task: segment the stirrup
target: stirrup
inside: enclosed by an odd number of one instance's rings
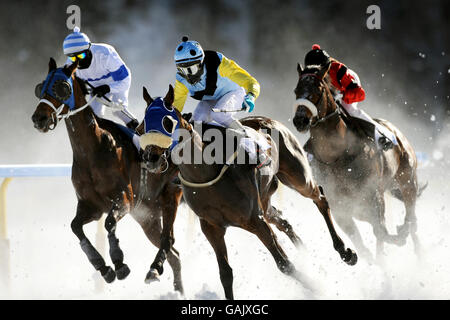
[[[135,119],[132,120],[125,125],[130,129],[135,130],[137,130],[135,129],[139,126],[139,122]]]
[[[380,145],[382,147],[383,151],[387,151],[393,148],[394,147],[394,143],[389,139],[383,136],[378,139],[379,146]]]

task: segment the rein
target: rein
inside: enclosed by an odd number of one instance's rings
[[[238,151],[235,151],[232,156],[228,159],[222,168],[218,176],[215,178],[207,182],[202,183],[198,183],[190,182],[186,180],[182,177],[181,172],[178,173],[178,176],[182,184],[183,184],[189,187],[197,188],[201,188],[208,187],[213,185],[222,178],[222,177],[229,167],[231,163],[235,160],[238,154]]]
[[[53,122],[53,127],[48,129],[52,130],[56,128],[57,124],[60,120],[67,119],[71,116],[76,114],[82,111],[90,105],[97,97],[95,94],[86,104],[79,108],[74,110],[70,110],[65,114],[61,114],[62,111],[66,105],[66,104],[62,103],[57,109],[52,102],[46,99],[41,99],[40,98],[39,103],[43,103],[48,105],[49,106],[54,110],[52,114],[51,114]]]

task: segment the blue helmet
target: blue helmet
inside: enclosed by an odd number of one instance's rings
[[[176,64],[198,63],[198,62],[202,63],[205,55],[203,49],[197,41],[188,41],[188,37],[184,36],[181,43],[177,47],[175,51],[174,58]]]
[[[187,80],[189,83],[194,84],[200,81],[204,69],[203,66],[203,62],[205,55],[203,50],[199,43],[195,41],[188,41],[188,37],[184,36],[181,43],[177,47],[175,51],[174,58],[176,66],[177,66],[178,74]]]

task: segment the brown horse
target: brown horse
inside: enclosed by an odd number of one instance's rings
[[[100,271],[106,282],[111,283],[116,277],[120,280],[125,278],[130,271],[127,265],[123,263],[123,253],[119,246],[119,241],[115,235],[116,223],[128,212],[140,224],[149,240],[157,247],[168,247],[167,251],[160,249],[146,278],[147,283],[162,273],[162,265],[166,255],[174,274],[174,288],[182,293],[181,267],[178,253],[172,246],[173,240],[173,225],[182,192],[180,187],[171,183],[177,171],[175,166],[170,167],[165,173],[157,175],[141,170],[139,153],[131,141],[117,125],[110,121],[96,117],[85,99],[86,89],[83,82],[75,76],[77,63],[57,69],[55,61],[51,58],[49,65],[49,73],[43,85],[39,87],[37,94],[41,99],[32,117],[35,128],[42,132],[47,132],[55,128],[59,119],[64,118],[73,151],[72,180],[78,201],[76,215],[71,224],[71,228],[80,241],[81,247],[96,270]],[[103,213],[107,213],[105,227],[108,232],[111,259],[115,267],[115,271],[105,264],[104,260],[85,235],[82,226],[94,220],[99,220]]]
[[[327,69],[313,66],[304,69],[298,64],[299,80],[295,90],[296,100],[293,122],[299,132],[310,131],[310,138],[305,145],[305,150],[313,156],[311,163],[318,180],[326,189],[337,223],[351,238],[359,253],[371,260],[372,256],[364,245],[353,218],[371,223],[377,242],[377,258],[382,258],[384,246],[384,242],[404,245],[409,232],[412,237],[416,251],[419,252],[419,241],[416,233],[417,229],[415,210],[416,200],[421,191],[418,187],[416,168],[418,164],[414,150],[404,135],[388,121],[379,119],[376,121],[390,130],[396,135],[398,143],[393,149],[386,151],[378,151],[375,144],[364,132],[363,124],[358,123],[356,119],[351,119],[335,101],[327,75]],[[385,225],[385,209],[384,192],[389,190],[391,194],[405,203],[406,213],[404,224],[398,228],[398,235],[389,235]]]
[[[266,136],[271,143],[271,163],[260,169],[250,163],[236,164],[234,160],[239,154],[233,149],[224,152],[217,162],[208,164],[204,159],[196,160],[196,155],[202,155],[209,146],[192,127],[174,107],[166,107],[172,105],[174,98],[173,89],[171,85],[162,105],[160,99],[153,100],[144,88],[144,98],[149,106],[148,110],[155,110],[150,116],[156,125],[163,123],[169,118],[168,125],[172,122],[179,124],[180,141],[171,153],[170,161],[174,162],[174,153],[181,157],[188,156],[182,161],[177,163],[180,172],[179,177],[183,186],[183,196],[188,204],[199,217],[202,231],[214,249],[218,262],[221,280],[227,299],[233,299],[233,273],[228,261],[226,244],[224,238],[227,227],[232,226],[241,228],[255,234],[263,243],[271,253],[279,269],[284,273],[303,283],[307,287],[312,288],[312,283],[297,271],[279,244],[275,235],[266,220],[273,208],[270,202],[272,194],[276,191],[279,180],[302,195],[313,200],[326,221],[335,249],[346,263],[352,265],[356,263],[357,257],[353,251],[345,247],[344,243],[335,231],[327,201],[320,187],[315,183],[303,150],[291,132],[279,122],[263,117],[248,117],[241,122],[258,131],[263,129],[271,136]],[[157,171],[165,167],[167,147],[157,141],[162,141],[157,133],[153,141],[145,146],[144,157],[149,167]],[[215,127],[224,139],[228,138],[229,130],[219,127]],[[273,142],[272,137],[279,134],[279,145]],[[147,127],[145,131],[153,133],[155,128]],[[171,110],[169,114],[165,115],[164,109]],[[173,128],[164,131],[173,133]]]

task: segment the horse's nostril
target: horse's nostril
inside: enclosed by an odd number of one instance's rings
[[[32,117],[32,121],[35,123],[42,123],[46,122],[48,118],[44,115],[40,115],[34,114]]]
[[[157,162],[159,158],[160,157],[156,154],[151,154],[148,159],[150,162]]]
[[[293,119],[293,123],[296,128],[302,129],[308,126],[309,122],[309,119],[307,117],[296,115]]]

